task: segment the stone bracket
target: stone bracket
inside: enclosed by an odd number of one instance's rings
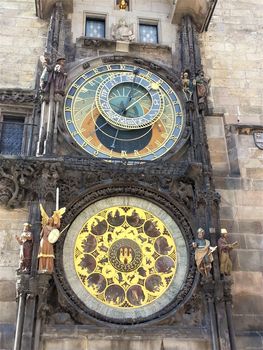
[[[173,0],[173,4],[172,23],[180,24],[182,18],[186,16],[190,16],[195,23],[199,32],[207,31],[212,16],[218,0]]]

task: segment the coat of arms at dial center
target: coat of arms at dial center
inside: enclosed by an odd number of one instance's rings
[[[155,215],[141,208],[132,206],[116,206],[101,211],[86,221],[77,237],[74,250],[74,260],[75,270],[86,291],[102,303],[123,309],[141,307],[151,303],[162,295],[168,289],[176,274],[177,260],[176,245],[173,237],[163,222]]]
[[[134,240],[124,238],[116,241],[111,246],[109,250],[109,261],[112,266],[117,270],[121,272],[129,272],[134,270],[138,268],[142,262],[143,255],[139,245]]]

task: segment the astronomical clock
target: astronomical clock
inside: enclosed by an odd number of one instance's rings
[[[95,157],[107,159],[124,158],[130,160],[152,161],[160,158],[176,147],[181,137],[185,122],[181,102],[175,90],[159,76],[143,68],[128,64],[107,64],[90,70],[77,77],[69,88],[65,99],[64,110],[64,116],[67,129],[77,145],[83,149],[86,153]]]
[[[77,311],[76,319],[90,318],[105,322],[123,325],[139,324],[163,318],[174,311],[186,298],[194,283],[194,277],[189,267],[189,248],[191,241],[188,236],[190,226],[179,210],[166,198],[151,190],[141,195],[135,180],[128,186],[134,188],[129,192],[122,183],[122,190],[111,191],[107,188],[108,196],[95,195],[90,189],[91,196],[97,199],[78,202],[69,209],[65,217],[69,228],[57,244],[58,257],[56,260],[58,280],[65,298]],[[132,64],[119,64],[113,63],[98,66],[82,73],[70,85],[67,91],[64,104],[64,120],[68,131],[77,146],[89,156],[95,157],[106,165],[120,159],[149,163],[175,152],[179,149],[186,122],[180,96],[162,77],[146,69]]]

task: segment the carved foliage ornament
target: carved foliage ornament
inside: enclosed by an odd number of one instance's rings
[[[50,163],[46,162],[36,161],[27,162],[21,159],[1,159],[0,170],[0,204],[12,208],[20,206],[26,199],[28,194],[32,194],[37,193],[39,198],[43,199],[50,195],[54,196],[57,181],[61,175],[62,171],[61,164],[57,162]]]
[[[0,103],[16,104],[19,103],[28,103],[33,104],[36,100],[36,94],[34,91],[30,90],[10,89],[0,89]]]

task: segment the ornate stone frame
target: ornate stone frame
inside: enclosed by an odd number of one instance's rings
[[[167,212],[173,219],[179,227],[184,237],[188,254],[188,261],[189,269],[186,276],[184,285],[177,295],[175,299],[162,310],[156,314],[153,314],[141,320],[138,323],[123,319],[121,323],[109,317],[101,317],[93,311],[89,310],[84,303],[80,301],[76,294],[72,290],[65,276],[65,272],[63,266],[63,247],[66,235],[66,232],[63,233],[55,247],[56,254],[54,279],[58,290],[60,303],[67,309],[76,321],[86,324],[91,321],[95,321],[102,324],[112,324],[122,326],[120,327],[134,326],[142,324],[156,323],[175,313],[184,303],[190,299],[197,284],[199,275],[196,270],[194,259],[194,251],[191,244],[193,240],[192,218],[187,213],[185,209],[169,197],[146,186],[127,186],[127,184],[121,183],[109,186],[99,186],[88,191],[80,198],[70,205],[63,219],[64,226],[69,224],[81,213],[83,209],[99,200],[115,196],[130,196],[143,198],[157,205]]]
[[[178,73],[168,67],[162,66],[158,63],[140,58],[126,55],[120,55],[116,54],[114,55],[110,55],[93,58],[84,62],[76,62],[68,71],[68,75],[66,91],[68,90],[72,83],[76,78],[87,70],[91,69],[104,64],[132,64],[139,67],[144,68],[158,75],[175,90],[180,99],[185,121],[184,129],[179,141],[164,155],[160,158],[163,160],[180,157],[187,147],[187,142],[190,136],[190,127],[189,114],[186,110],[183,102],[184,100],[181,83]],[[63,115],[59,119],[58,128],[64,140],[72,151],[76,152],[77,155],[88,156],[86,152],[79,147],[71,137],[68,131]]]

